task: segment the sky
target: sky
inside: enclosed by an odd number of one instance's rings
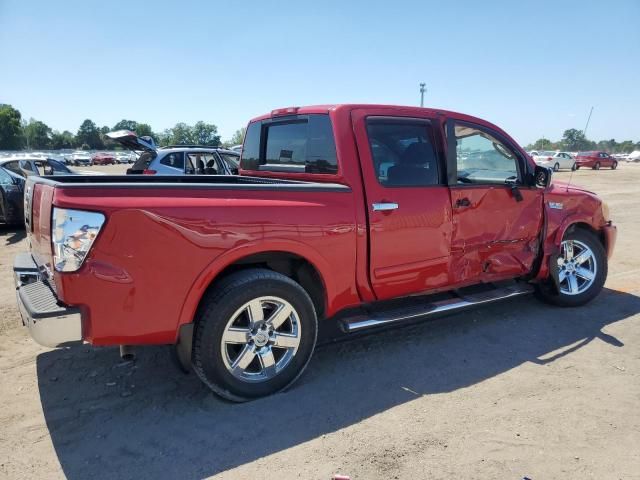
[[[280,107],[340,103],[370,103],[420,105],[419,83],[426,82],[425,106],[448,109],[478,116],[499,125],[523,145],[542,137],[557,140],[567,128],[584,129],[590,109],[595,107],[586,133],[590,139],[640,140],[640,0],[503,2],[403,0],[385,1],[171,1],[138,2],[111,0],[107,2],[32,0],[0,0],[0,103],[10,103],[26,117],[41,120],[54,129],[76,131],[86,117],[101,125],[112,126],[122,118],[148,123],[158,132],[181,122],[192,124],[200,120],[217,125],[224,141],[252,118]]]

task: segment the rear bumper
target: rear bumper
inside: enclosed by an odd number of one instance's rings
[[[14,278],[16,289],[16,297],[22,320],[23,325],[27,327],[32,338],[41,345],[49,347],[56,347],[82,341],[82,316],[79,309],[61,304],[49,286],[42,281],[37,267],[30,254],[24,253],[17,256],[14,261]]]
[[[608,224],[603,227],[604,238],[605,242],[605,247],[607,258],[611,258],[615,245],[617,237],[617,227],[609,222]]]

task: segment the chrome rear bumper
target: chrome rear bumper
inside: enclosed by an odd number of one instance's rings
[[[37,267],[30,254],[24,253],[17,256],[14,261],[14,278],[16,289],[16,297],[22,320],[23,325],[27,327],[32,338],[39,344],[49,347],[56,347],[82,340],[82,320],[81,313],[78,308],[66,306],[59,302],[49,286],[42,281]]]

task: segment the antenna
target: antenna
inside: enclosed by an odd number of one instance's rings
[[[582,132],[585,139],[586,141],[586,132],[594,109],[593,105],[590,110],[584,130]],[[572,170],[566,188],[567,193],[570,186],[574,170],[573,168]]]

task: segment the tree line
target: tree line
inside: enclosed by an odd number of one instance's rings
[[[595,141],[587,139],[583,131],[575,129],[567,129],[564,133],[562,138],[557,141],[553,141],[543,138],[537,140],[533,143],[526,146],[526,150],[557,150],[573,152],[599,150],[608,152],[613,154],[618,153],[630,153],[635,150],[640,150],[640,141],[634,143],[631,139],[619,142],[614,139]]]
[[[28,121],[22,118],[21,112],[9,104],[0,104],[0,150],[43,150],[76,149],[91,150],[114,149],[119,145],[107,138],[106,134],[111,131],[118,130],[132,130],[139,136],[151,136],[159,146],[196,144],[215,147],[220,146],[230,146],[242,143],[245,128],[236,131],[229,141],[222,142],[216,125],[200,121],[192,125],[181,122],[172,127],[161,132],[154,132],[149,124],[123,119],[112,127],[106,126],[99,127],[90,118],[83,121],[76,133],[65,130],[61,132],[52,129],[42,121],[31,118]]]

